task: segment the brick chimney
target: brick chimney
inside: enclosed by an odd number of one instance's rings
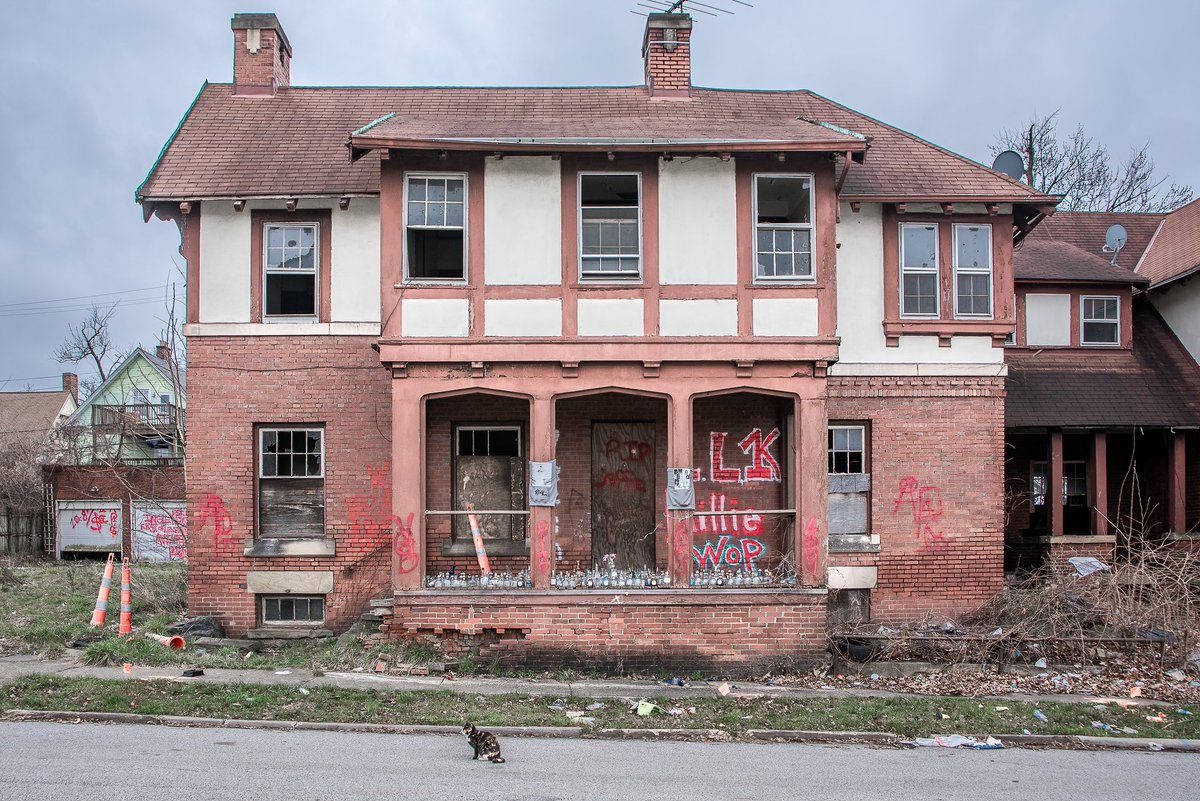
[[[172,355],[172,351],[166,340],[160,340],[156,348],[155,354],[157,358],[165,362],[170,363]]]
[[[684,98],[689,97],[691,88],[690,43],[692,20],[689,15],[680,13],[649,13],[642,48],[645,70],[646,85],[650,96]]]
[[[287,87],[290,82],[290,62],[292,54],[290,44],[276,15],[272,13],[239,13],[232,16],[231,25],[234,36],[234,95],[251,96],[273,96],[280,87]]]
[[[79,382],[77,374],[65,371],[62,375],[62,390],[70,393],[76,405],[79,403]]]

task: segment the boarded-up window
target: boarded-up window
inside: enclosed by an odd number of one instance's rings
[[[259,433],[258,536],[272,538],[299,537],[324,537],[324,431],[319,428],[262,428]]]
[[[525,474],[521,426],[456,426],[455,431],[455,509],[466,510],[468,505],[481,512],[518,511],[525,509]],[[498,547],[489,547],[492,553],[501,554],[507,552],[502,543],[525,540],[525,518],[519,515],[477,514],[476,519],[486,542],[495,543]],[[454,538],[456,542],[472,540],[469,521],[464,514],[455,517]]]
[[[871,486],[871,477],[868,471],[867,428],[861,424],[836,424],[828,427],[828,522],[830,535],[869,534],[869,494]]]

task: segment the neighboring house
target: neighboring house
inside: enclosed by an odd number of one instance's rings
[[[166,342],[160,342],[153,354],[139,346],[111,370],[106,380],[82,403],[65,425],[74,445],[73,459],[46,470],[55,503],[56,550],[57,556],[118,552],[137,560],[181,560],[186,558],[183,460],[184,444],[185,376]]]
[[[501,658],[540,664],[758,666],[821,655],[831,605],[891,621],[972,611],[1003,588],[1005,341],[1014,328],[1013,247],[1053,210],[1056,200],[924,140],[807,91],[721,91],[691,86],[692,20],[684,14],[650,14],[646,23],[645,86],[547,89],[290,87],[291,46],[274,14],[234,15],[234,84],[205,84],[136,195],[146,215],[177,223],[188,265],[190,611],[217,615],[230,632],[345,628],[381,590],[394,599],[390,636],[433,638],[449,651],[479,645]],[[477,529],[496,575],[482,581],[472,530]]]
[[[1149,261],[1163,263],[1155,255],[1162,229],[1174,215],[1059,212],[1041,225],[1014,253],[1018,316],[1014,342],[1008,348],[1006,486],[1008,494],[1007,539],[1011,565],[1041,561],[1046,556],[1094,555],[1108,561],[1143,543],[1189,537],[1200,519],[1200,480],[1200,369],[1177,336],[1200,312],[1200,298],[1179,296],[1191,305],[1191,315],[1160,313],[1162,292],[1150,283],[1161,279],[1166,270],[1153,277],[1141,268]],[[1115,254],[1104,250],[1106,229],[1119,222],[1128,232],[1128,243]]]
[[[1200,281],[1194,280],[1200,271],[1200,198],[1162,217],[1152,236],[1150,244],[1142,258],[1136,263],[1135,271],[1150,282],[1147,291],[1148,297],[1194,358],[1200,362]]]

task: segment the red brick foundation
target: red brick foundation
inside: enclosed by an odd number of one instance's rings
[[[798,668],[819,662],[825,655],[826,592],[818,590],[707,593],[671,590],[621,593],[619,604],[611,593],[595,594],[540,592],[481,594],[416,592],[396,594],[395,614],[386,633],[393,638],[433,643],[448,658],[459,657],[477,649],[480,660],[545,669],[572,667],[625,673],[658,670],[713,672],[728,675],[748,675],[783,667]]]

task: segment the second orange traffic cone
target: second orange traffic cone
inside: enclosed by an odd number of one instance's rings
[[[130,566],[127,559],[123,559],[122,564],[120,596],[120,608],[118,636],[126,636],[132,634],[131,613],[131,585]]]

